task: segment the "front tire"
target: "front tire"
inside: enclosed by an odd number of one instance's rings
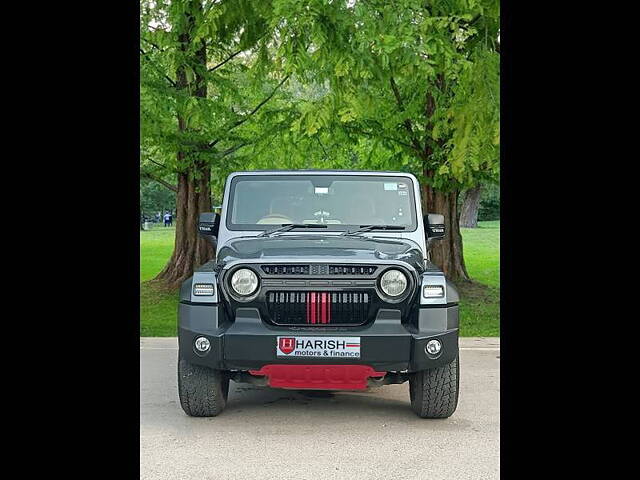
[[[219,415],[226,406],[229,387],[229,378],[224,372],[193,364],[182,358],[178,360],[178,387],[181,406],[186,414],[193,417],[211,417]]]
[[[455,411],[457,406],[459,394],[459,356],[450,363],[440,367],[419,371],[412,374],[409,381],[411,405],[413,411],[422,418],[449,418]]]

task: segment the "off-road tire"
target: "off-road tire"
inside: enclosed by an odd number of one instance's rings
[[[181,406],[186,414],[193,417],[211,417],[219,415],[226,406],[229,387],[229,377],[222,371],[192,364],[183,358],[178,359],[178,387]]]
[[[446,365],[436,368],[419,371],[412,374],[409,381],[411,405],[413,411],[422,418],[447,418],[455,412],[457,406],[459,393],[459,356],[453,361]]]

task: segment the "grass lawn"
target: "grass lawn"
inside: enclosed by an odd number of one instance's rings
[[[155,229],[140,232],[140,313],[141,319],[140,336],[177,336],[177,314],[178,292],[170,293],[158,291],[148,284],[142,283],[150,280],[162,270],[172,253],[175,233],[175,227],[156,226]]]
[[[150,280],[162,270],[172,253],[175,233],[175,227],[168,227],[158,226],[153,229],[148,231],[140,231],[140,283]]]
[[[460,306],[460,336],[500,336],[500,276],[499,271],[500,249],[500,221],[490,221],[480,222],[477,229],[461,229],[463,240],[463,251],[467,270],[475,283],[457,285],[461,297]]]
[[[464,255],[467,269],[475,283],[457,285],[461,296],[460,310],[461,336],[499,336],[499,297],[500,287],[499,268],[500,224],[499,220],[489,222],[479,222],[478,229],[462,229]],[[165,265],[172,252],[175,231],[175,227],[164,227],[160,225],[149,231],[140,231],[140,279],[141,283],[140,294],[141,336],[177,336],[176,318],[178,299],[178,292],[160,292],[148,284],[143,283],[153,278]]]

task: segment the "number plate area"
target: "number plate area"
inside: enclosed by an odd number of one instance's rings
[[[343,336],[335,337],[321,336],[323,337],[305,336],[277,336],[276,353],[278,357],[294,357],[317,358],[360,358],[360,337],[347,337]]]

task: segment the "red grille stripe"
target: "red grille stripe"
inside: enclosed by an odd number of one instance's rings
[[[280,291],[269,293],[267,299],[269,314],[275,324],[304,324],[325,325],[337,322],[341,324],[361,324],[366,322],[369,309],[370,294],[357,292],[303,292]]]
[[[311,323],[314,324],[316,323],[316,304],[315,293],[313,292],[309,295],[311,295]]]
[[[327,323],[326,310],[326,293],[322,293],[321,296],[321,323],[325,324]]]

